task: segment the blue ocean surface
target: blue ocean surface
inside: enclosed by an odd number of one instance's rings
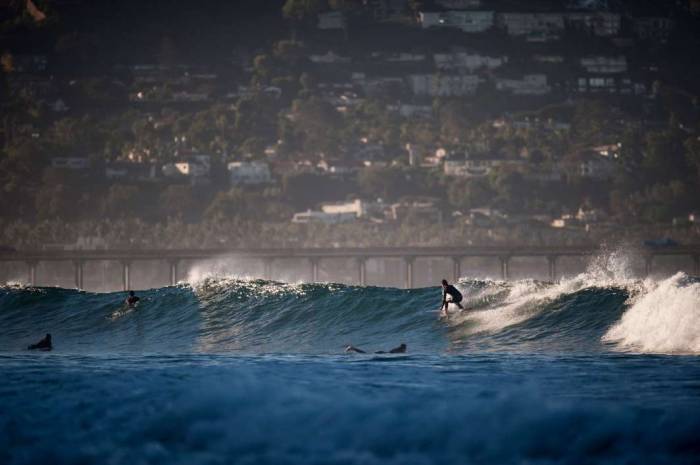
[[[0,289],[0,463],[5,464],[422,464],[689,464],[700,463],[700,280],[680,274],[666,279],[639,281],[590,272],[561,282],[460,280],[468,310],[439,319],[440,288],[405,290],[325,284],[295,284],[213,277],[188,284],[140,292],[142,300],[136,310],[123,307],[124,293],[94,294],[64,289],[9,286]],[[345,354],[349,343],[371,352],[389,349],[406,342],[407,354]],[[25,348],[50,331],[55,346],[52,352],[29,352]]]

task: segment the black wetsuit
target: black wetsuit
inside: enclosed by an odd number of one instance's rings
[[[449,303],[460,303],[463,299],[462,294],[452,285],[447,285],[443,290],[443,302],[447,301],[447,295],[451,295],[452,299]]]
[[[41,350],[48,351],[52,350],[52,339],[50,334],[47,334],[46,337],[39,341],[38,343],[28,346],[28,350]]]

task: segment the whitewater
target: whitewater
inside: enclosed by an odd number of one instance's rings
[[[210,273],[198,274],[176,286],[141,291],[137,309],[124,308],[124,292],[97,294],[68,289],[7,285],[0,290],[0,464],[37,463],[260,463],[405,464],[699,463],[700,408],[700,279],[680,273],[663,279],[634,279],[613,255],[594,262],[585,273],[553,283],[528,280],[510,282],[462,278],[456,286],[464,293],[467,310],[439,319],[440,288],[400,289],[333,284],[283,283]],[[371,352],[388,349],[406,342],[407,355],[345,354],[344,349],[349,343]],[[53,352],[26,352],[26,347],[47,333],[53,334]]]

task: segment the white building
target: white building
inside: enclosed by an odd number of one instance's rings
[[[167,177],[185,176],[196,177],[203,177],[209,175],[209,169],[203,165],[197,162],[187,161],[171,163],[163,165],[162,170],[163,174]]]
[[[162,170],[163,175],[167,177],[187,176],[193,178],[203,178],[209,175],[211,168],[211,157],[208,155],[193,155],[176,162],[163,165]]]
[[[548,93],[551,91],[551,87],[547,83],[547,79],[546,75],[540,74],[534,74],[530,75],[526,75],[521,79],[508,79],[500,78],[496,80],[496,90],[510,92],[514,95],[543,95]]]
[[[433,201],[418,201],[408,201],[392,204],[388,213],[389,218],[396,221],[402,221],[407,219],[422,220],[431,223],[441,223],[443,218],[441,208]]]
[[[637,36],[641,39],[648,39],[665,41],[671,33],[674,27],[674,21],[671,19],[663,17],[641,17],[639,18],[634,18],[633,23],[634,30]]]
[[[414,95],[437,97],[455,97],[473,95],[482,81],[478,76],[474,75],[412,75],[408,77],[409,87]]]
[[[566,19],[569,26],[573,28],[586,31],[600,37],[613,37],[619,34],[621,26],[621,17],[619,14],[602,11],[591,11],[587,12],[574,12],[566,14]]]
[[[598,180],[604,180],[612,178],[618,169],[617,163],[609,159],[609,158],[596,155],[586,156],[578,165],[578,173],[580,177]]]
[[[255,161],[251,162],[232,162],[228,163],[227,168],[229,172],[230,185],[249,185],[266,184],[272,182],[271,172],[268,163]]]
[[[483,68],[491,70],[499,67],[508,62],[508,57],[504,56],[500,57],[493,57],[476,54],[472,54],[465,52],[454,52],[452,53],[437,53],[433,55],[434,61],[437,69],[442,70],[466,70],[470,72]]]
[[[494,26],[494,18],[495,16],[493,11],[468,11],[451,10],[442,12],[419,12],[419,20],[423,29],[434,28],[456,28],[468,33],[477,33],[484,32],[490,29]]]
[[[88,158],[84,157],[55,157],[51,159],[51,166],[54,168],[68,169],[75,170],[80,170],[87,169],[90,164]]]
[[[645,84],[632,81],[630,77],[622,76],[612,77],[614,76],[596,76],[578,77],[575,89],[581,93],[605,93],[627,95],[645,95],[647,91]]]
[[[426,55],[422,53],[416,53],[404,52],[388,54],[378,52],[374,52],[371,56],[380,60],[381,61],[396,63],[413,63],[422,62],[426,59]]]
[[[430,105],[424,105],[408,104],[403,103],[396,105],[388,105],[387,108],[390,111],[395,112],[402,116],[407,118],[412,117],[430,118],[433,114],[433,107]]]
[[[343,29],[345,26],[345,19],[343,13],[338,11],[332,11],[318,14],[318,19],[317,28],[324,30],[330,30]]]
[[[321,211],[328,214],[350,214],[355,215],[356,218],[360,218],[366,215],[366,205],[362,200],[358,199],[350,202],[326,203],[322,204]]]
[[[502,13],[500,16],[500,21],[509,35],[514,36],[555,36],[565,29],[564,15],[560,13]]]
[[[537,54],[533,56],[533,60],[540,63],[556,64],[560,64],[564,63],[564,56],[562,55]]]
[[[328,51],[327,53],[323,54],[313,54],[309,56],[310,61],[317,64],[335,64],[350,63],[352,58],[340,56],[332,51]]]
[[[381,21],[384,20],[395,20],[404,18],[409,10],[409,0],[363,0],[363,4],[370,10],[375,20]]]
[[[473,9],[478,9],[481,5],[481,0],[436,0],[436,3],[443,8],[450,10]]]
[[[356,217],[354,213],[327,213],[319,211],[306,210],[308,211],[294,214],[291,222],[296,223],[304,224],[311,223],[337,224],[355,221]]]
[[[490,159],[483,160],[467,159],[445,159],[443,167],[445,176],[450,176],[470,178],[483,177],[488,176],[495,168],[503,166],[518,167],[522,167],[525,162],[518,160]]]
[[[614,57],[598,56],[585,57],[580,59],[581,66],[589,73],[602,74],[614,74],[627,72],[628,67],[626,57],[622,55]]]

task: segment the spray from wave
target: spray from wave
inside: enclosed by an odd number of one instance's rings
[[[700,282],[692,279],[681,272],[670,278],[659,282],[649,281],[647,290],[633,298],[630,307],[618,322],[607,331],[603,339],[630,350],[648,353],[700,353]]]

